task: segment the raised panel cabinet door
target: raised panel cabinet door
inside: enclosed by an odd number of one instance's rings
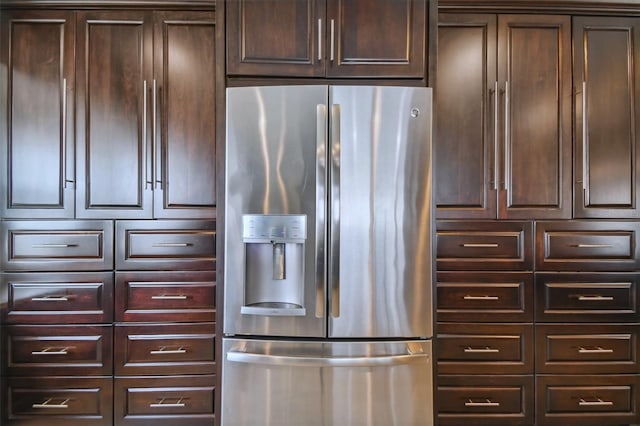
[[[152,199],[150,129],[151,110],[153,27],[149,12],[107,12],[90,11],[78,12],[77,59],[77,170],[78,178],[76,196],[77,218],[152,218]]]
[[[325,0],[236,0],[226,2],[227,74],[232,75],[251,75],[294,76],[311,77],[324,76],[325,68],[326,47],[323,43],[326,25],[325,14]]]
[[[542,218],[571,218],[572,207],[571,184],[572,138],[571,103],[571,22],[569,17],[562,16],[514,15],[500,15],[498,19],[498,83],[500,88],[503,113],[501,142],[502,156],[502,182],[498,194],[498,217],[508,219]]]
[[[427,0],[327,0],[327,77],[368,77],[425,78],[426,74],[427,30]]]
[[[497,85],[496,62],[496,33],[497,21],[495,15],[440,14],[438,29],[438,51],[436,91],[439,95],[435,108],[435,150],[438,160],[435,164],[435,197],[437,218],[497,218],[496,150],[498,144],[495,139],[498,115],[495,89]]]
[[[2,199],[0,206],[0,215],[5,218],[72,218],[74,214],[73,129],[74,46],[75,20],[72,12],[58,11],[3,11],[0,27],[0,60],[3,65],[0,70],[0,101],[3,117],[0,121],[0,192]]]
[[[574,21],[574,68],[576,124],[575,193],[575,216],[579,218],[626,218],[637,217],[640,213],[637,200],[640,177],[637,169],[640,158],[638,151],[638,136],[640,132],[640,108],[638,104],[640,96],[640,19],[622,18],[576,17]]]
[[[154,78],[152,86],[153,141],[156,162],[154,169],[154,218],[215,218],[215,149],[216,109],[215,19],[213,13],[164,12],[155,14],[154,25]]]

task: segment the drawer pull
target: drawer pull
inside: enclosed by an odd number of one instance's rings
[[[578,353],[583,354],[595,354],[612,353],[615,351],[612,349],[607,349],[600,347],[592,348],[588,348],[580,347],[578,351]]]
[[[580,398],[578,405],[581,406],[612,406],[615,404],[611,401],[605,401],[599,398],[598,397],[596,401],[588,401],[582,398]]]
[[[166,398],[161,398],[158,403],[153,403],[149,404],[150,409],[151,408],[181,408],[186,407],[186,403],[182,402],[185,399],[181,397],[181,398],[177,399],[177,402],[173,403],[165,403]]]
[[[466,295],[462,298],[465,300],[486,300],[484,301],[493,300],[499,300],[499,297],[497,296],[488,296],[490,295],[478,296]]]
[[[613,245],[609,244],[576,244],[574,245],[570,245],[570,247],[581,248],[613,248]]]
[[[37,409],[65,409],[69,408],[68,402],[70,401],[70,398],[64,399],[60,403],[56,404],[51,402],[54,401],[54,398],[49,398],[44,401],[44,402],[40,403],[36,403],[32,404],[32,408]]]
[[[501,403],[497,402],[494,402],[489,399],[484,400],[486,401],[477,402],[470,399],[463,404],[467,407],[499,407]]]
[[[38,351],[32,351],[31,354],[34,355],[68,355],[70,347],[57,348],[53,347],[48,347]]]
[[[189,247],[193,245],[194,244],[188,243],[156,243],[152,245],[152,247],[157,248],[170,248],[185,247]]]
[[[31,301],[38,302],[47,302],[51,301],[58,302],[64,302],[69,301],[69,296],[45,296],[43,297],[37,297],[31,298]]]
[[[186,300],[188,296],[184,295],[155,295],[150,297],[153,300]]]
[[[486,346],[488,347],[482,348],[477,348],[467,347],[464,349],[464,353],[498,353],[501,351],[498,349],[493,348]]]
[[[160,349],[156,350],[151,350],[149,353],[152,355],[158,355],[177,354],[186,354],[187,350],[181,347],[180,347],[176,349],[168,349],[165,347],[161,347]]]
[[[580,295],[576,298],[580,301],[613,301],[614,297],[610,296],[592,295]]]
[[[499,244],[495,243],[464,243],[463,242],[462,247],[467,248],[495,248],[499,247]]]
[[[31,246],[33,247],[31,248],[69,248],[76,247],[79,245],[75,244],[35,244]]]

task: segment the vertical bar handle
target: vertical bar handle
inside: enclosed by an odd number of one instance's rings
[[[330,25],[330,61],[334,61],[335,40],[335,20],[331,18]]]
[[[316,211],[316,245],[315,250],[316,258],[315,262],[316,270],[316,310],[315,314],[317,318],[324,318],[326,308],[325,304],[326,292],[325,288],[326,276],[325,230],[326,224],[326,206],[325,201],[327,189],[327,108],[326,104],[318,104],[316,110],[316,182],[317,200]]]
[[[155,79],[153,80],[152,109],[152,124],[153,132],[151,149],[152,166],[151,185],[153,186],[155,181],[155,187],[157,188],[159,183],[162,187],[162,178],[160,170],[159,165],[156,161],[157,149],[158,130],[157,125],[157,94],[158,90],[157,85],[157,80]],[[161,177],[158,179],[158,175]]]
[[[504,187],[505,191],[509,192],[510,181],[511,177],[510,162],[509,164],[510,156],[510,139],[509,135],[510,127],[510,114],[509,110],[510,106],[510,98],[509,83],[507,80],[505,83],[505,103],[504,126],[504,180],[505,178]]]
[[[149,167],[149,162],[147,156],[147,82],[145,79],[143,82],[143,103],[142,126],[142,156],[144,160],[145,164],[145,189],[148,189],[149,183],[149,175],[148,171]]]
[[[331,315],[336,318],[340,316],[340,263],[339,265],[340,254],[340,152],[341,143],[340,136],[340,105],[334,103],[331,107],[331,119],[330,123],[331,143],[331,171],[330,176],[331,186],[330,190],[331,208],[330,245],[329,262],[331,289]]]
[[[495,81],[494,86],[494,190],[497,192],[499,184],[499,172],[498,168],[499,160],[499,134],[498,130],[499,122],[499,98],[498,94],[499,90],[498,83],[499,82]]]
[[[318,39],[318,46],[317,44],[318,51],[318,55],[317,57],[318,61],[322,61],[322,19],[318,19],[317,35]]]
[[[586,191],[588,187],[587,182],[587,164],[588,126],[587,101],[587,84],[585,80],[582,84],[582,127],[582,181],[583,191]]]
[[[62,104],[61,117],[62,121],[61,125],[62,149],[62,170],[63,188],[67,188],[67,183],[73,183],[73,180],[68,179],[67,174],[67,106],[67,79],[63,77],[62,86]]]

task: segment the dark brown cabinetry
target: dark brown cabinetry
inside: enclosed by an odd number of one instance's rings
[[[429,0],[358,0],[354,1],[326,0],[239,0],[227,3],[227,74],[251,76],[346,77],[368,77],[425,78],[428,40],[427,25],[427,10]]]

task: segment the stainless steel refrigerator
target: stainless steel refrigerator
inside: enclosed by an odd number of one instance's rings
[[[432,202],[431,89],[406,87],[300,85],[227,88],[224,298],[224,319],[221,420],[224,426],[432,425],[432,353],[433,207]]]

